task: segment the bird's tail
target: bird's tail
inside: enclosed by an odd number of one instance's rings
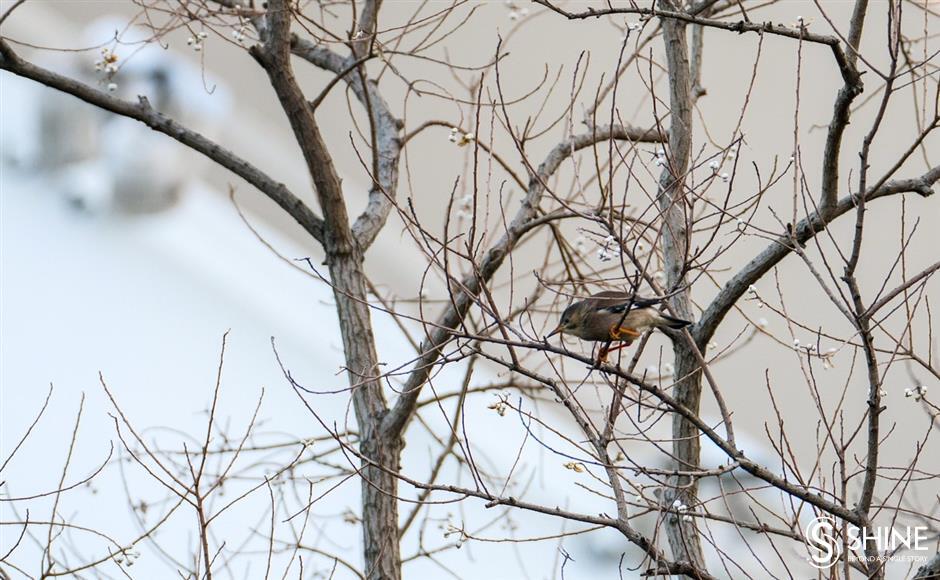
[[[685,320],[677,318],[664,314],[660,313],[659,317],[660,319],[659,326],[667,327],[673,329],[681,329],[692,324],[692,322]]]

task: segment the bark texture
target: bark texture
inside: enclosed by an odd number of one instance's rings
[[[383,391],[368,302],[366,277],[363,268],[363,246],[371,242],[387,216],[389,206],[380,179],[397,179],[397,160],[376,159],[376,184],[365,212],[357,221],[360,231],[355,233],[351,227],[341,183],[310,106],[293,74],[290,61],[291,49],[291,12],[288,0],[271,0],[268,12],[269,18],[264,48],[253,47],[252,54],[266,70],[274,90],[289,121],[315,187],[325,224],[322,242],[330,275],[343,342],[347,375],[360,436],[363,555],[366,576],[371,579],[394,580],[401,578],[398,523],[397,477],[402,446],[400,436],[389,437],[380,427],[388,408]],[[368,95],[369,90],[363,74],[360,81],[373,124],[372,131],[375,136],[375,122],[386,122],[373,107]],[[382,153],[374,147],[375,156]]]
[[[685,267],[689,250],[688,209],[684,184],[689,165],[692,136],[692,101],[688,43],[686,37],[686,23],[667,18],[662,21],[669,80],[670,125],[669,129],[667,163],[661,176],[658,204],[663,215],[662,246],[665,259],[667,287],[672,291],[686,286]],[[683,378],[676,384],[676,400],[697,414],[700,407],[702,384],[702,372],[692,346],[682,335],[674,339],[675,376]],[[666,518],[666,532],[675,559],[688,562],[698,569],[705,569],[702,546],[694,522],[674,515]],[[698,470],[700,451],[699,428],[677,413],[673,418],[672,437],[677,470]],[[690,507],[696,506],[698,481],[688,476],[681,475],[670,478],[670,486],[665,496],[668,504],[678,501]],[[673,315],[686,320],[692,319],[688,292],[682,289],[668,301]],[[672,9],[671,1],[660,2],[664,8]]]

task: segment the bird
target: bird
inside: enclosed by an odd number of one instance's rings
[[[644,331],[654,328],[668,328],[677,330],[689,326],[692,322],[664,314],[655,308],[663,298],[644,298],[624,291],[602,291],[582,300],[574,302],[565,309],[556,328],[544,338],[546,339],[560,333],[574,336],[586,341],[603,342],[598,357],[598,362],[604,362],[610,351],[630,346]],[[610,349],[610,342],[620,342],[620,346]]]

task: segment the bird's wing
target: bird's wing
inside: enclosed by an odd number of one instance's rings
[[[591,299],[596,300],[599,308],[614,313],[622,313],[626,311],[628,307],[631,309],[645,308],[657,305],[662,301],[658,298],[645,298],[632,295],[626,292],[618,291],[603,291],[591,296]]]

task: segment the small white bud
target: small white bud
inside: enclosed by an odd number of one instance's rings
[[[730,177],[728,173],[722,173],[719,177],[723,180],[721,181],[728,182],[730,179]]]
[[[204,31],[199,31],[201,32],[197,33],[197,37],[201,39],[206,39],[207,37],[207,33]]]
[[[720,168],[720,164],[716,161],[711,161],[708,166],[713,172],[718,172],[716,171]]]
[[[767,327],[769,323],[767,319],[762,317],[763,318],[759,318],[757,322],[757,326],[760,328],[765,328]]]
[[[795,347],[799,347],[800,345],[800,340],[797,338],[796,337],[793,341],[794,348]]]
[[[107,90],[110,92],[114,92],[118,89],[118,85],[116,83],[112,82],[107,85]]]

